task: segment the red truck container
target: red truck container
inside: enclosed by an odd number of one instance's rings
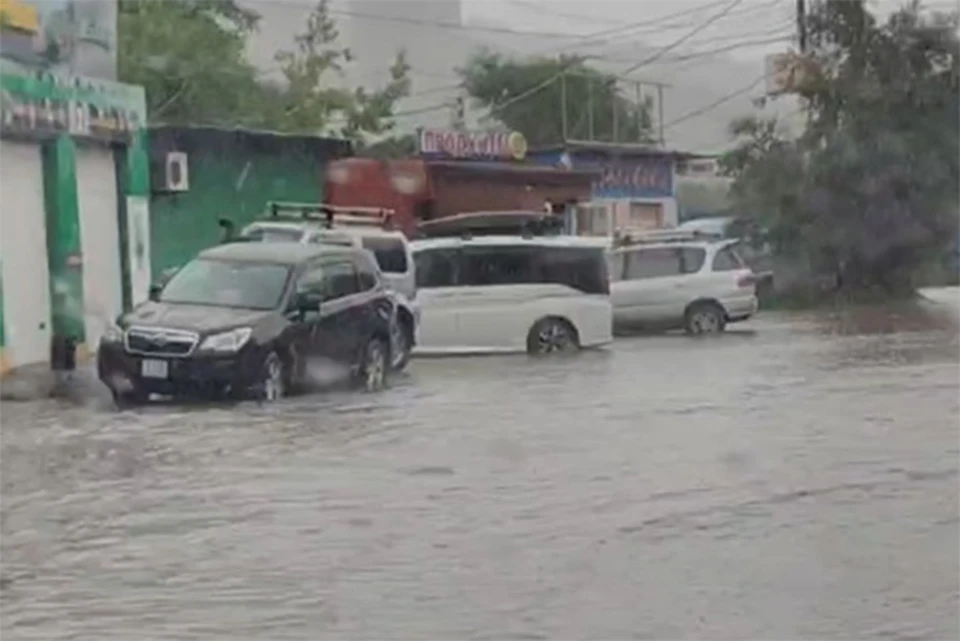
[[[597,175],[592,172],[576,171],[545,166],[506,162],[402,160],[387,161],[369,158],[351,158],[333,161],[328,165],[324,187],[325,203],[340,207],[367,207],[394,210],[394,225],[412,238],[419,222],[471,211],[490,211],[543,210],[545,203],[565,205],[591,200],[591,184]]]

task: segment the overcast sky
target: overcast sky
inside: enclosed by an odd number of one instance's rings
[[[732,4],[731,0],[461,0],[466,20],[502,23],[519,30],[538,30],[584,35],[633,23],[649,22],[694,9],[700,9],[666,22],[667,28],[659,26],[642,33],[642,38],[646,43],[657,46],[666,46]],[[686,41],[683,45],[693,50],[702,45],[715,45],[720,42],[732,42],[739,37],[752,40],[764,39],[773,34],[791,34],[795,32],[795,0],[741,0],[727,17],[721,18]],[[729,55],[745,61],[762,59],[765,54],[779,50],[782,46],[768,45],[731,51]],[[896,0],[870,0],[870,4],[877,14],[884,15],[906,3]],[[957,9],[958,0],[927,0],[922,6],[940,10]]]

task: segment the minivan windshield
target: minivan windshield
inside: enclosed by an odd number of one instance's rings
[[[169,280],[160,293],[158,300],[167,303],[217,306],[259,310],[270,310],[279,306],[290,274],[290,267],[280,264],[208,259],[195,259],[186,265]]]

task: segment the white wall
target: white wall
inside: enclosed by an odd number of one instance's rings
[[[0,140],[0,259],[2,263],[3,313],[6,341],[4,362],[11,367],[49,362],[51,329],[50,285],[46,241],[46,229],[41,148],[36,144]]]
[[[118,220],[118,206],[116,176],[112,150],[109,146],[77,144],[76,171],[81,242],[83,257],[84,316],[87,346],[94,350],[106,326],[113,321],[122,310],[122,280]]]

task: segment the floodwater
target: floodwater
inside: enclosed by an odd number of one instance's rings
[[[2,454],[2,639],[142,640],[435,639],[958,639],[958,338],[956,317],[924,307],[896,311],[866,310],[839,315],[765,315],[714,340],[661,335],[620,340],[606,353],[587,353],[568,360],[536,362],[521,357],[414,361],[410,373],[383,394],[330,393],[297,398],[272,407],[186,408],[164,405],[126,413],[109,412],[99,400],[80,408],[46,403],[4,404]]]

